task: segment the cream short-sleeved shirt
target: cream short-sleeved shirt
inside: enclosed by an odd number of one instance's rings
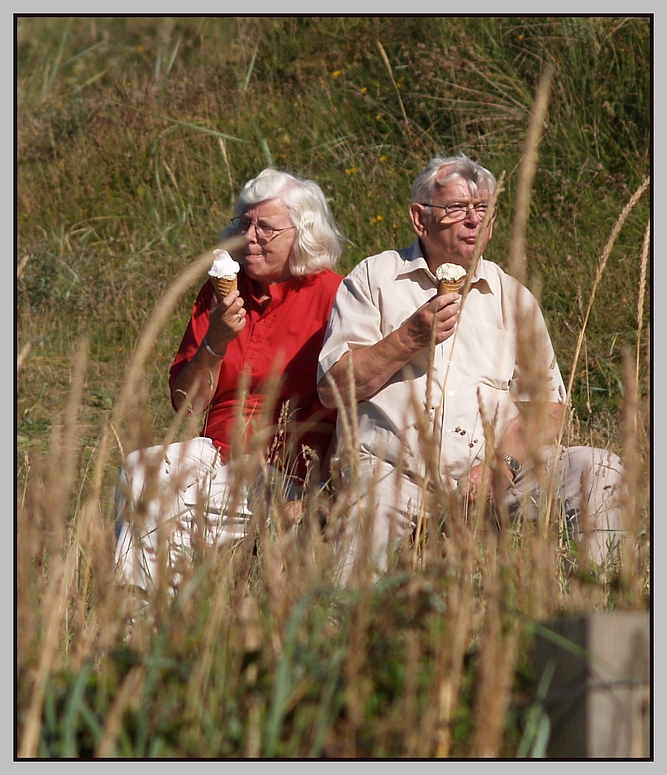
[[[484,460],[485,436],[482,417],[499,431],[518,411],[515,401],[539,400],[565,403],[565,389],[542,314],[532,293],[495,264],[480,258],[453,337],[436,346],[429,380],[429,353],[426,349],[404,366],[373,396],[357,403],[359,450],[402,467],[415,478],[426,477],[425,457],[435,452],[443,478],[451,486],[476,463]],[[418,238],[409,249],[391,250],[364,259],[347,275],[337,292],[319,359],[318,382],[347,351],[374,344],[399,327],[412,313],[435,296],[437,283],[422,254]],[[338,439],[339,453],[347,441],[339,419]],[[517,330],[529,345],[517,347]]]

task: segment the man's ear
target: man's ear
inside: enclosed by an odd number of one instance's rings
[[[413,227],[417,234],[420,237],[426,234],[426,230],[424,220],[424,208],[417,203],[412,203],[409,212]]]

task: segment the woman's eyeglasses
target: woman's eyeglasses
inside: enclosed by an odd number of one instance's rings
[[[231,218],[231,222],[233,226],[239,233],[244,234],[248,232],[253,225],[255,228],[257,238],[262,239],[269,240],[277,234],[283,231],[294,228],[294,226],[279,228],[275,228],[263,223],[254,223],[247,219],[240,217]]]

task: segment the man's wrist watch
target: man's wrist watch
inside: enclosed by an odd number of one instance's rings
[[[508,454],[504,454],[500,457],[507,463],[512,475],[512,479],[515,480],[521,468],[521,465],[518,460],[514,457]]]

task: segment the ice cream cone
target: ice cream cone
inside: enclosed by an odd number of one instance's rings
[[[240,270],[240,266],[227,251],[217,249],[213,251],[215,257],[208,274],[215,289],[216,293],[220,300],[224,299],[227,295],[237,288],[237,274]]]
[[[226,297],[228,294],[237,289],[237,278],[235,274],[234,276],[224,277],[210,277],[211,281],[220,300]]]
[[[443,295],[449,293],[459,292],[465,280],[465,276],[457,280],[443,280],[438,283],[438,295]]]

